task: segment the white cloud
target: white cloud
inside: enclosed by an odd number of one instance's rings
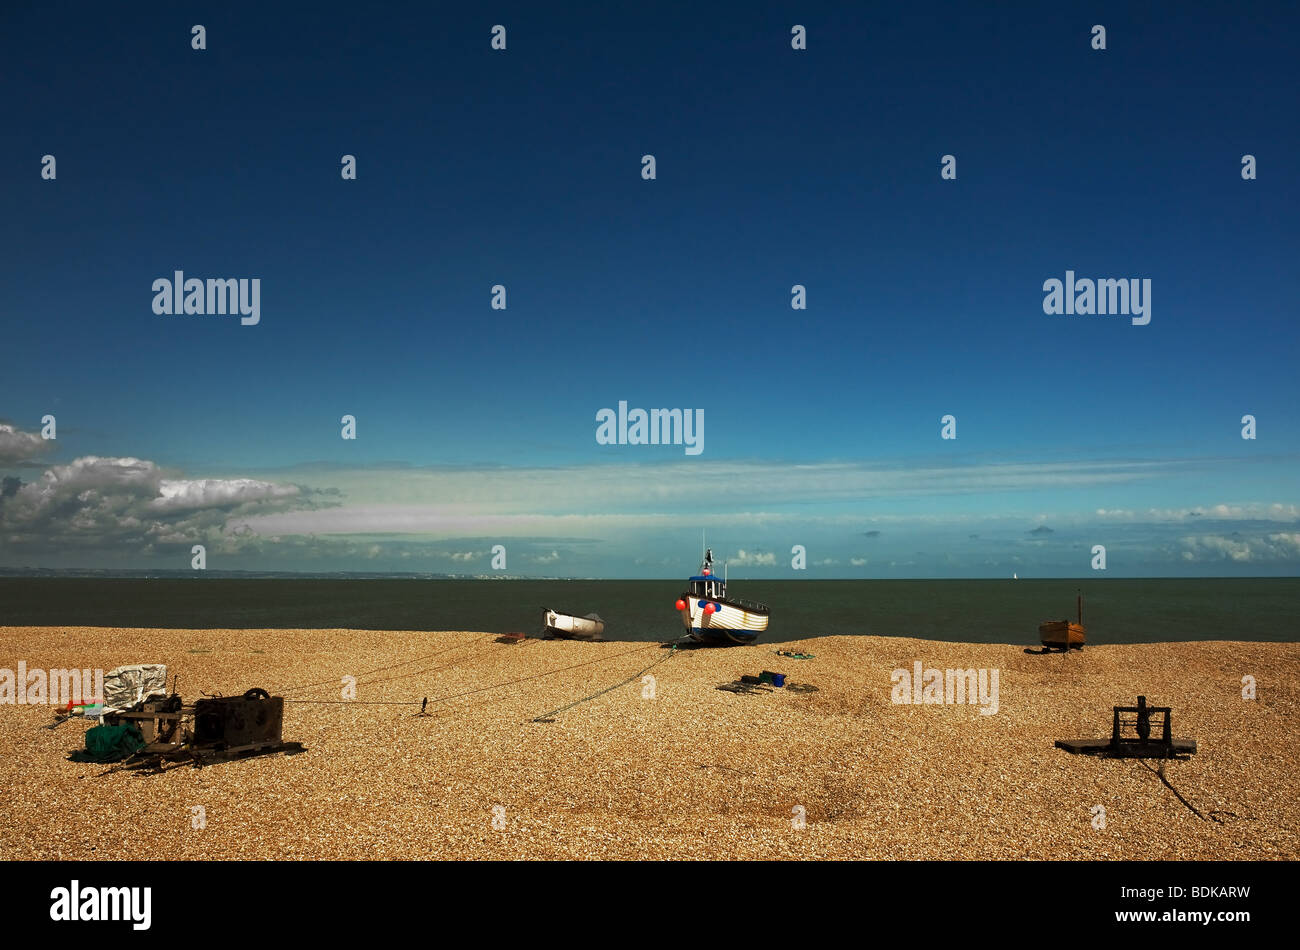
[[[227,550],[255,537],[249,530],[227,525],[231,518],[308,502],[299,486],[274,484],[254,479],[168,479],[154,462],[129,457],[111,458],[84,456],[64,465],[51,466],[38,478],[0,496],[0,537],[10,548],[44,550],[100,548],[116,548],[126,552],[203,543]]]
[[[1212,505],[1177,508],[1115,509],[1097,508],[1094,514],[1099,518],[1107,520],[1139,522],[1193,522],[1199,520],[1264,520],[1277,521],[1300,520],[1300,505],[1276,503],[1248,502],[1244,503],[1221,503]]]
[[[1181,541],[1183,549],[1182,556],[1185,561],[1204,561],[1227,560],[1240,563],[1253,562],[1287,561],[1300,559],[1300,533],[1275,532],[1266,535],[1246,536],[1235,533],[1231,536],[1219,535],[1204,535],[1184,537]]]
[[[744,549],[740,549],[733,555],[723,558],[727,564],[737,566],[774,566],[776,562],[776,554],[769,552],[749,552]]]
[[[158,494],[149,504],[151,510],[162,512],[188,511],[209,508],[226,508],[262,501],[295,498],[301,491],[297,485],[280,485],[248,478],[230,479],[162,480],[159,485]]]
[[[46,451],[49,443],[37,433],[27,432],[7,423],[0,423],[0,464],[19,462],[34,458]]]

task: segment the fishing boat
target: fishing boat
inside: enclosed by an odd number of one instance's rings
[[[1044,647],[1065,650],[1072,648],[1082,649],[1085,641],[1085,628],[1082,622],[1082,598],[1080,593],[1077,599],[1078,622],[1074,623],[1064,620],[1050,621],[1040,624],[1039,629],[1040,638]]]
[[[765,604],[744,601],[728,595],[726,578],[717,578],[713,571],[713,559],[711,549],[706,550],[699,574],[690,578],[688,590],[679,597],[676,606],[689,636],[698,642],[715,645],[746,644],[753,643],[768,626],[771,609]]]
[[[597,614],[592,613],[582,617],[543,607],[545,615],[544,624],[544,634],[565,639],[592,640],[601,639],[605,629],[605,623]]]

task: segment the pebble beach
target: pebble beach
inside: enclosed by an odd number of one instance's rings
[[[1209,642],[1089,646],[1070,655],[1027,653],[1024,645],[953,643],[890,637],[840,636],[721,649],[663,649],[659,644],[546,640],[501,643],[493,633],[336,630],[216,630],[0,627],[0,668],[109,668],[132,663],[165,663],[185,701],[261,687],[286,699],[283,735],[307,750],[209,765],[170,764],[161,771],[68,761],[83,744],[87,722],[75,718],[56,727],[50,705],[0,705],[0,859],[248,860],[267,859],[842,859],[1293,860],[1300,857],[1300,809],[1294,780],[1300,760],[1300,647],[1293,643]],[[1075,756],[1052,746],[1056,739],[1109,736],[1112,705],[1132,705],[1140,693],[1152,704],[1173,707],[1174,736],[1198,741],[1197,755],[1164,763]],[[899,703],[892,675],[922,667],[997,670],[996,713],[972,703]],[[817,690],[721,691],[718,686],[765,669]],[[344,677],[355,678],[355,699],[343,698]],[[814,655],[810,660],[778,656],[777,649]],[[1254,698],[1243,698],[1243,677],[1254,683]]]

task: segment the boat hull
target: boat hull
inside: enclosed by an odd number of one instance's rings
[[[751,644],[768,628],[769,614],[750,605],[737,604],[724,598],[707,599],[684,593],[681,598],[687,605],[680,613],[688,635],[697,642],[716,645]],[[706,614],[703,604],[713,603],[722,608]]]
[[[1085,629],[1083,625],[1062,620],[1043,623],[1039,627],[1040,640],[1045,647],[1064,649],[1071,648],[1082,648],[1085,642]]]
[[[549,609],[545,613],[544,625],[546,635],[567,639],[588,640],[602,639],[605,628],[605,622],[597,618],[580,617]]]

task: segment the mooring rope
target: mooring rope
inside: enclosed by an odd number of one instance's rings
[[[428,699],[404,701],[315,700],[285,698],[286,703],[338,705],[419,705],[423,711],[427,706],[519,684],[558,673],[612,660],[630,654],[644,651],[661,645],[657,643],[648,646],[626,651],[607,657],[601,657],[564,667],[545,671],[525,677],[445,696]],[[665,657],[651,666],[658,665]]]
[[[650,670],[672,658],[678,652],[676,646],[673,646],[669,653],[657,660],[649,666],[624,680],[589,696],[534,718],[532,722],[543,722],[560,713],[592,700],[621,687],[641,677]]]
[[[370,701],[348,700],[343,699],[333,700],[289,699],[284,699],[285,703],[312,704],[330,704],[360,706],[393,705],[407,706],[420,704],[420,701]]]
[[[407,673],[403,673],[398,675],[365,682],[357,685],[370,686],[404,679],[427,673],[436,672],[460,666],[486,654],[476,653],[443,665],[425,668]]]
[[[363,672],[357,675],[357,679],[380,672],[384,672],[402,666],[439,656],[454,650],[471,646],[497,634],[487,634],[467,643],[457,644],[424,656],[414,658]],[[338,685],[338,678],[322,682],[291,687],[280,690],[280,694],[296,691],[334,685]],[[417,675],[422,672],[428,672],[432,670],[420,670],[410,674],[358,685],[372,685],[377,682],[385,682],[411,675]],[[435,668],[443,670],[446,666]]]
[[[1180,801],[1195,814],[1204,821],[1208,819],[1193,805],[1169,782],[1164,773],[1164,761],[1162,760],[1158,770],[1153,769],[1142,760],[1138,760],[1143,767],[1157,775],[1164,785],[1171,790]]]
[[[510,681],[429,700],[430,704],[443,702],[514,685],[562,672],[608,661],[623,656],[654,648],[658,643],[648,646],[622,652],[609,657],[602,657],[565,667],[547,671]]]

